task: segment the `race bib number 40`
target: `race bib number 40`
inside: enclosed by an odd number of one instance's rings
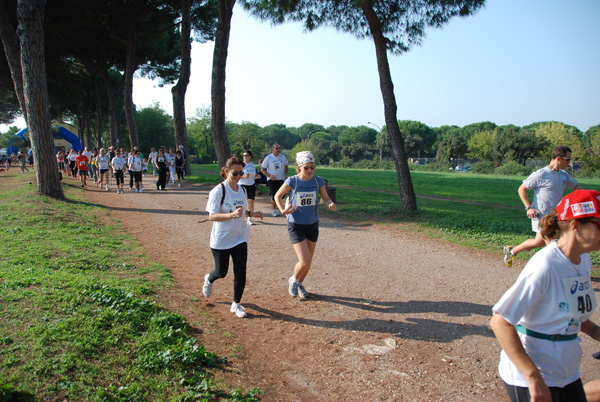
[[[596,301],[593,286],[589,275],[585,275],[583,276],[563,279],[563,284],[566,295],[570,314],[578,321],[582,322],[588,319],[592,314],[596,308]]]

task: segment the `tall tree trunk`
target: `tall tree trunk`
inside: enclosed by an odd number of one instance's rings
[[[417,211],[417,204],[405,150],[404,141],[399,128],[397,118],[397,106],[394,93],[394,88],[391,76],[387,55],[387,39],[383,34],[380,21],[369,2],[363,2],[361,8],[368,22],[375,46],[380,82],[380,87],[382,94],[384,106],[384,114],[386,125],[394,155],[395,168],[397,172],[400,194],[402,202],[402,209],[406,211]]]
[[[14,89],[22,112],[26,121],[27,121],[27,112],[25,102],[23,80],[20,56],[20,47],[17,35],[11,23],[4,4],[4,0],[0,0],[0,38],[2,41],[13,82]]]
[[[222,167],[231,154],[230,147],[225,128],[225,86],[226,66],[233,8],[235,4],[235,0],[218,0],[219,15],[218,20],[213,57],[212,80],[211,94],[212,108],[212,133],[219,166]]]
[[[135,17],[130,16],[129,39],[127,47],[127,51],[125,73],[124,100],[127,123],[131,148],[139,146],[138,136],[135,117],[135,113],[133,101],[133,80],[134,74],[137,68],[137,63],[135,62],[136,54],[136,28]]]
[[[102,107],[100,95],[100,91],[98,87],[98,77],[95,77],[94,82],[95,89],[96,95],[96,105],[97,127],[97,136],[96,141],[98,150],[101,146],[101,141],[103,133],[103,128],[104,124],[103,123],[104,117],[102,111]]]
[[[92,137],[91,118],[91,113],[92,115],[90,108],[86,108],[84,116],[84,122],[86,130],[84,131],[86,132],[85,137],[86,140],[85,145],[89,148],[90,152],[93,147]]]
[[[51,128],[45,65],[43,19],[46,0],[19,0],[17,4],[17,12],[19,23],[17,33],[20,41],[24,88],[24,96],[28,119],[28,125],[36,170],[37,187],[39,192],[54,198],[63,199],[64,195],[60,180],[54,152],[54,140]]]
[[[191,0],[181,0],[181,11],[182,15],[181,30],[181,70],[178,82],[172,89],[174,125],[174,134],[177,145],[183,145],[186,155],[185,169],[186,175],[191,174],[188,141],[186,127],[185,97],[190,78],[191,56],[191,24],[190,20],[191,6]]]
[[[117,114],[119,94],[121,91],[122,85],[117,90],[113,91],[110,80],[107,70],[103,70],[102,74],[106,89],[109,107],[109,123],[110,143],[105,145],[107,147],[111,145],[115,145],[119,147],[123,147],[122,140],[120,134],[118,130],[118,112]],[[103,146],[99,144],[99,148]]]

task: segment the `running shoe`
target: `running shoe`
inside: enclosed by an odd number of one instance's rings
[[[139,192],[142,193],[143,191],[142,187],[141,189],[140,187]]]
[[[503,249],[504,255],[504,262],[507,267],[510,268],[512,267],[512,262],[515,257],[516,256],[512,253],[513,247],[512,247],[505,245]]]
[[[277,217],[278,215],[278,214],[277,210],[273,210],[271,214],[272,217]]]
[[[140,192],[139,191],[136,187],[135,192],[136,193]]]
[[[245,311],[244,307],[242,306],[238,303],[233,302],[230,309],[230,312],[235,313],[237,317],[242,318],[243,318],[247,317],[247,313]]]
[[[296,297],[298,296],[298,282],[295,281],[294,276],[291,276],[289,279],[289,284],[288,291],[291,297]]]
[[[298,283],[298,294],[300,298],[306,298],[310,295],[309,294],[304,287],[302,283]]]
[[[253,226],[253,223],[250,217],[248,217],[247,220],[247,224],[251,226],[252,224]]]
[[[206,298],[210,297],[212,290],[213,283],[210,283],[208,277],[209,279],[209,274],[206,274],[205,277],[204,284],[202,290],[203,293]]]

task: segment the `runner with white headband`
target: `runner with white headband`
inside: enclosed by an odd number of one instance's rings
[[[296,153],[296,165],[297,175],[288,177],[284,183],[275,195],[275,201],[282,214],[287,216],[287,228],[290,239],[298,258],[294,271],[288,282],[288,291],[291,296],[305,298],[309,295],[303,284],[310,269],[314,255],[319,234],[319,220],[317,209],[320,195],[331,210],[336,211],[338,206],[328,197],[324,180],[320,177],[314,175],[315,165],[315,159],[309,150]],[[284,207],[282,199],[290,191],[289,204]]]

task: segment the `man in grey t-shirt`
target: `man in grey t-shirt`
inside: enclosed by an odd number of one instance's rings
[[[513,247],[506,245],[504,247],[504,262],[510,269],[514,258],[519,252],[541,247],[547,244],[540,232],[539,226],[539,222],[542,217],[548,214],[556,207],[563,197],[565,188],[573,190],[580,190],[581,188],[577,181],[571,177],[564,169],[569,166],[571,158],[571,149],[563,145],[559,145],[552,151],[552,160],[549,165],[532,173],[523,183],[518,189],[518,193],[525,207],[527,215],[532,221],[532,230],[537,233],[534,239],[529,239],[517,246]],[[528,190],[534,190],[534,198],[532,203],[529,203]]]

